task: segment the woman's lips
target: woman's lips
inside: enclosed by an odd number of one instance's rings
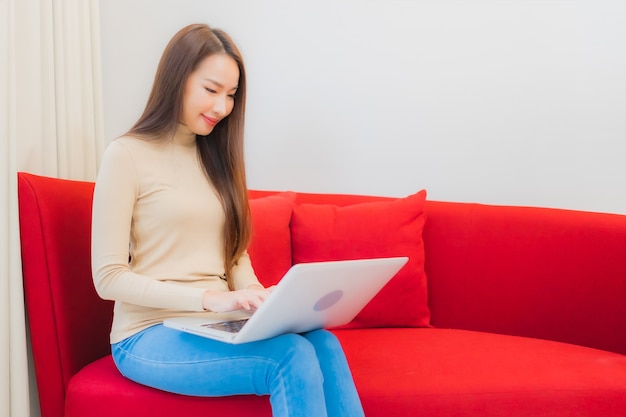
[[[201,117],[206,121],[206,123],[212,126],[215,126],[219,121],[219,119],[211,118],[206,116],[202,114],[201,113]]]

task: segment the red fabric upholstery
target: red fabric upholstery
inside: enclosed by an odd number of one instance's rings
[[[255,272],[261,283],[266,287],[277,283],[292,265],[290,224],[295,197],[295,193],[287,192],[250,200],[250,206],[253,230],[251,243],[248,250]]]
[[[65,417],[132,417],[143,416],[158,417],[203,416],[271,417],[271,411],[268,396],[240,396],[213,398],[190,397],[168,393],[137,384],[123,377],[117,370],[110,355],[90,364],[77,373],[70,383],[68,389],[65,412]]]
[[[421,191],[408,197],[387,201],[372,202],[341,206],[326,204],[303,203],[295,206],[291,224],[293,255],[294,263],[380,257],[409,256],[409,261],[357,316],[346,328],[371,327],[429,327],[430,312],[428,308],[427,291],[427,279],[424,270],[424,247],[422,237],[422,231],[426,220],[424,210],[426,191]]]
[[[367,417],[404,417],[418,414],[425,417],[446,415],[462,417],[488,416],[621,416],[626,408],[626,356],[573,345],[535,339],[459,330],[439,329],[363,329],[336,331],[351,365]],[[271,416],[268,397],[243,396],[209,399],[186,397],[165,393],[135,384],[120,376],[109,356],[87,366],[74,377],[68,389],[66,416],[84,416],[84,409],[91,409],[91,417],[148,415],[152,417],[183,415],[204,415],[209,409],[211,415],[232,415],[234,409],[239,417]]]
[[[424,232],[426,251],[426,272],[429,277],[429,296],[433,325],[557,340],[626,354],[626,216],[622,215],[539,208],[493,206],[461,203],[429,202],[427,207],[428,219]]]
[[[483,206],[472,204],[426,201],[427,220],[423,233],[431,323],[440,328],[391,328],[336,330],[347,356],[368,417],[419,416],[587,416],[622,417],[626,410],[626,216],[532,208]],[[20,222],[24,284],[42,417],[147,416],[201,415],[270,416],[268,397],[192,398],[165,393],[130,382],[118,373],[108,355],[112,304],[99,299],[93,288],[89,261],[92,184],[41,177],[23,173],[18,178]],[[285,229],[292,202],[281,197],[251,203],[255,236],[264,239],[290,239]],[[271,252],[280,256],[263,255],[264,247],[250,247],[255,269],[273,280],[288,267],[284,250]],[[296,193],[296,203],[332,204],[340,206],[371,202],[389,202],[393,198]],[[251,198],[269,197],[276,192],[251,191]],[[287,242],[271,242],[274,248],[288,248]]]
[[[548,416],[622,416],[626,410],[626,356],[567,344],[535,339],[459,330],[439,329],[361,329],[336,331],[352,367],[356,385],[368,417],[443,416],[467,417],[512,416],[525,417]]]
[[[90,256],[92,183],[61,180],[25,174],[20,174],[18,186],[21,245],[25,295],[40,402],[43,417],[61,416],[64,405],[65,388],[74,374],[90,362],[110,353],[108,332],[105,327],[110,327],[112,318],[112,303],[101,300],[96,294],[91,277]]]

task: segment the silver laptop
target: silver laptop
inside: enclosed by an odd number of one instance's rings
[[[205,318],[181,317],[166,319],[164,325],[171,328],[230,343],[237,344],[265,339],[287,333],[300,333],[322,328],[335,327],[349,323],[362,309],[408,261],[407,257],[305,263],[293,265],[258,310],[251,314],[239,311],[229,314],[226,320],[222,314],[218,321]]]

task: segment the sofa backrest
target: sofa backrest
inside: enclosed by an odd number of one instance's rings
[[[547,208],[502,206],[428,200],[426,204],[426,223],[423,236],[425,249],[425,268],[428,281],[428,294],[431,322],[436,327],[464,329],[539,338],[576,344],[626,354],[626,215],[599,213]],[[389,201],[388,197],[298,193],[296,203],[331,204],[341,206],[378,201]],[[273,193],[268,191],[252,191],[252,197],[262,197]]]
[[[465,203],[429,202],[427,207],[428,217],[424,233],[430,304],[434,325],[548,339],[602,349],[626,354],[626,215],[531,207],[497,206]]]
[[[41,407],[43,416],[63,415],[65,391],[70,378],[85,365],[110,353],[109,334],[112,317],[112,303],[100,299],[96,293],[92,282],[90,261],[91,211],[94,183],[56,179],[18,172],[18,191],[22,263],[26,304]]]

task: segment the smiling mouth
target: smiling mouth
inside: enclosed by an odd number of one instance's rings
[[[211,118],[206,116],[202,114],[201,116],[209,125],[214,126],[219,122],[219,119]]]

